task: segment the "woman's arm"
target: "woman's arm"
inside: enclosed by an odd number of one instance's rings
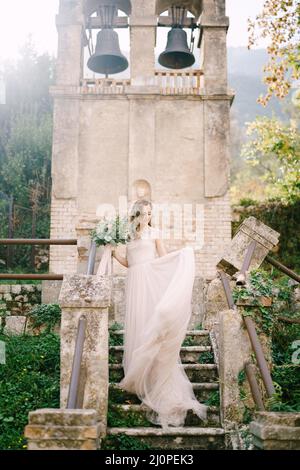
[[[112,255],[119,263],[128,268],[128,265],[127,256],[125,257],[120,256],[117,252],[117,248],[113,247],[112,250]]]
[[[167,254],[167,251],[163,242],[161,239],[157,239],[155,240],[156,244],[156,248],[159,255],[159,257],[161,257]]]

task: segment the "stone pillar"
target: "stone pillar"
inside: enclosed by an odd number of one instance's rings
[[[111,294],[112,278],[107,276],[77,275],[65,275],[58,302],[62,309],[61,336],[61,408],[66,408],[72,367],[78,323],[82,315],[86,316],[87,324],[81,372],[81,383],[78,406],[87,409],[93,409],[97,411],[97,418],[101,425],[101,433],[104,434],[106,430],[108,394],[108,309],[111,302]]]
[[[238,375],[240,371],[244,369],[245,362],[249,360],[252,351],[250,341],[243,326],[243,320],[239,312],[232,310],[219,311],[219,328],[218,341],[219,363],[220,396],[221,420],[222,424],[226,425],[231,422],[241,422],[243,417],[243,406],[240,399],[240,394],[238,380]]]
[[[56,23],[58,34],[58,45],[55,87],[51,88],[50,92],[54,92],[53,140],[52,155],[52,181],[53,179],[51,202],[51,225],[50,238],[75,238],[74,219],[77,213],[77,207],[78,147],[80,99],[72,99],[68,98],[68,92],[75,88],[79,87],[83,71],[83,58],[82,35],[84,24],[82,8],[82,0],[69,1],[65,0],[60,0],[59,13],[56,17]],[[76,246],[52,246],[50,248],[50,272],[61,274],[76,272]]]
[[[84,23],[81,0],[73,0],[72,2],[68,0],[60,0],[59,13],[56,17],[56,25],[58,33],[58,50],[56,72],[56,85],[71,85],[78,86],[82,73],[83,48],[82,45],[82,31]]]
[[[229,26],[229,18],[225,16],[225,0],[203,0],[203,10],[200,19],[200,66],[204,73],[203,77],[204,81],[203,92],[207,96],[204,103],[204,153],[205,157],[204,164],[205,184],[204,191],[205,197],[220,197],[227,193],[230,174],[229,171],[229,145],[230,107],[232,96],[228,94],[227,83],[227,49],[226,42],[227,30]]]
[[[29,413],[29,423],[25,428],[25,436],[28,441],[28,450],[95,450],[99,449],[99,435],[101,430],[101,426],[97,420],[97,414],[96,410],[82,409],[75,410],[59,409],[41,409]]]
[[[239,227],[231,243],[227,248],[217,266],[229,274],[232,275],[241,269],[248,248],[251,242],[255,239],[256,245],[249,268],[249,270],[258,268],[271,249],[277,245],[280,234],[252,216],[244,220],[242,224]]]
[[[147,84],[147,79],[151,80],[154,76],[155,59],[154,54],[156,32],[157,18],[155,14],[155,0],[149,0],[141,2],[140,0],[132,0],[132,13],[130,19],[130,56],[131,78],[131,85],[142,85]]]
[[[200,22],[201,31],[200,36],[200,53],[202,61],[202,66],[204,73],[204,92],[208,94],[210,93],[217,94],[227,94],[227,53],[226,38],[229,25],[229,18],[225,14],[225,6],[223,10],[221,3],[225,4],[225,1],[221,2],[216,0],[203,0],[203,11],[201,15]]]

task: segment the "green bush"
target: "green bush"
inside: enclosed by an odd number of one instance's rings
[[[59,357],[60,347],[60,340],[58,335],[51,333],[45,333],[37,336],[14,336],[0,335],[0,340],[6,343],[6,364],[0,364],[0,450],[26,449],[26,441],[23,436],[24,428],[28,422],[28,412],[40,408],[59,408],[59,381],[60,373],[59,369],[60,363]]]
[[[31,319],[32,322],[31,325],[32,328],[38,328],[42,326],[45,326],[45,331],[49,333],[53,330],[56,325],[60,324],[61,316],[61,307],[57,304],[43,304],[35,306],[28,314],[27,317]]]

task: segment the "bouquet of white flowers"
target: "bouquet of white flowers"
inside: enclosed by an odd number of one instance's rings
[[[97,246],[104,246],[103,254],[97,271],[97,275],[104,275],[107,269],[109,275],[111,272],[111,251],[113,246],[117,246],[119,244],[126,244],[127,241],[129,241],[129,226],[128,221],[126,217],[121,218],[118,214],[114,219],[110,219],[104,216],[97,225],[91,232],[91,239],[95,242]]]
[[[125,244],[128,240],[129,230],[128,221],[126,217],[121,218],[118,214],[114,219],[109,219],[104,216],[97,225],[91,232],[92,239],[96,244],[98,246],[110,244],[115,246],[119,244]]]

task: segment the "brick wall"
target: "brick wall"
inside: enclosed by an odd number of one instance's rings
[[[76,239],[75,222],[77,215],[76,201],[73,199],[65,199],[59,200],[52,197],[51,210],[51,220],[50,237],[56,239],[67,238]],[[50,256],[49,273],[65,274],[77,273],[77,245],[61,245],[63,246],[56,245],[51,245],[50,250]]]

